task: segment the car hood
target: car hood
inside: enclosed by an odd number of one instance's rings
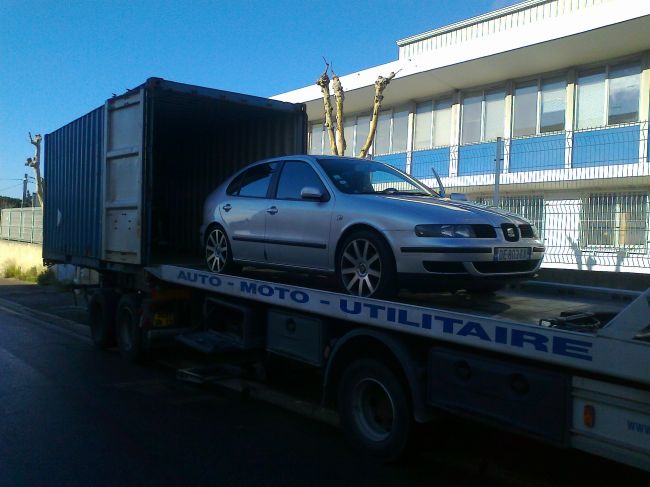
[[[428,223],[446,223],[473,224],[486,223],[496,227],[503,223],[524,224],[531,223],[520,216],[497,208],[489,207],[480,204],[464,201],[455,201],[445,198],[398,195],[364,195],[365,203],[370,204],[376,210],[384,212],[388,215],[392,214],[411,223],[416,222],[423,224]]]

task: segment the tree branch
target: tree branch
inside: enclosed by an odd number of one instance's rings
[[[327,72],[329,68],[329,63],[325,60],[326,67],[323,73],[316,82],[316,83],[321,89],[323,100],[325,119],[325,124],[327,128],[331,154],[337,155],[337,150],[332,120],[332,113],[333,109],[331,104],[329,87],[330,81]]]
[[[381,103],[383,99],[383,92],[390,82],[395,76],[396,72],[391,72],[388,77],[378,76],[378,77],[375,83],[375,94],[373,106],[373,111],[368,136],[365,143],[359,153],[358,157],[362,159],[366,157],[374,139],[376,132],[379,112],[381,107]]]
[[[332,78],[333,89],[336,102],[336,141],[337,155],[342,156],[345,154],[346,146],[346,142],[344,132],[344,119],[343,115],[344,95],[344,91],[339,78],[334,71],[332,67],[331,69],[333,77]]]

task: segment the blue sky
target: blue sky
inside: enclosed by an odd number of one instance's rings
[[[152,76],[188,83],[263,96],[269,96],[313,83],[323,70],[323,56],[332,61],[337,72],[344,74],[397,59],[396,40],[515,3],[509,0],[345,1],[278,0],[274,1],[163,1],[141,0],[83,1],[79,0],[51,1],[0,0],[0,195],[20,196],[22,190],[21,175],[32,170],[24,166],[25,159],[33,153],[27,137],[27,132],[47,134],[100,105],[114,93],[120,93]]]

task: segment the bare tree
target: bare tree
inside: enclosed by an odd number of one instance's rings
[[[340,80],[329,63],[325,60],[326,67],[323,73],[317,81],[316,84],[321,87],[323,98],[325,120],[330,146],[330,150],[333,155],[343,156],[347,146],[344,134],[344,90]],[[375,93],[373,105],[372,117],[370,123],[369,132],[366,141],[358,153],[358,157],[362,158],[366,157],[376,134],[377,124],[384,91],[390,82],[395,76],[396,72],[391,72],[387,77],[379,76],[375,83]],[[334,130],[332,118],[333,106],[332,108],[330,89],[329,90],[330,80],[328,73],[331,69],[332,75],[332,84],[336,105],[336,130]]]
[[[44,182],[41,176],[40,170],[41,154],[41,144],[42,138],[40,134],[36,134],[33,138],[31,132],[29,132],[29,138],[30,142],[35,148],[35,153],[33,158],[28,158],[25,165],[33,168],[35,173],[36,183],[36,191],[40,206],[44,208]]]

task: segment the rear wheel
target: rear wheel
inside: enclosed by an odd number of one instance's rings
[[[117,344],[121,354],[129,361],[134,362],[141,358],[142,354],[142,331],[140,327],[140,317],[141,311],[140,300],[138,296],[132,294],[122,295],[117,308],[116,323]]]
[[[206,263],[210,271],[217,273],[222,273],[231,271],[233,267],[231,246],[228,238],[223,228],[219,226],[213,226],[208,233],[205,242],[205,253]]]
[[[385,365],[375,360],[365,359],[353,362],[345,371],[340,381],[338,404],[341,421],[345,431],[351,442],[359,448],[385,461],[391,461],[399,458],[406,448],[410,440],[412,428],[412,420],[410,403],[404,383],[395,372]]]
[[[88,315],[91,337],[94,345],[99,349],[106,349],[112,347],[115,343],[115,317],[117,297],[116,293],[109,289],[100,289],[91,295],[88,307],[89,311]]]
[[[365,297],[389,297],[396,293],[397,288],[395,282],[396,273],[394,259],[390,248],[380,236],[370,231],[361,231],[353,233],[346,237],[341,246],[337,261],[337,273],[340,285],[343,291],[353,295]]]

